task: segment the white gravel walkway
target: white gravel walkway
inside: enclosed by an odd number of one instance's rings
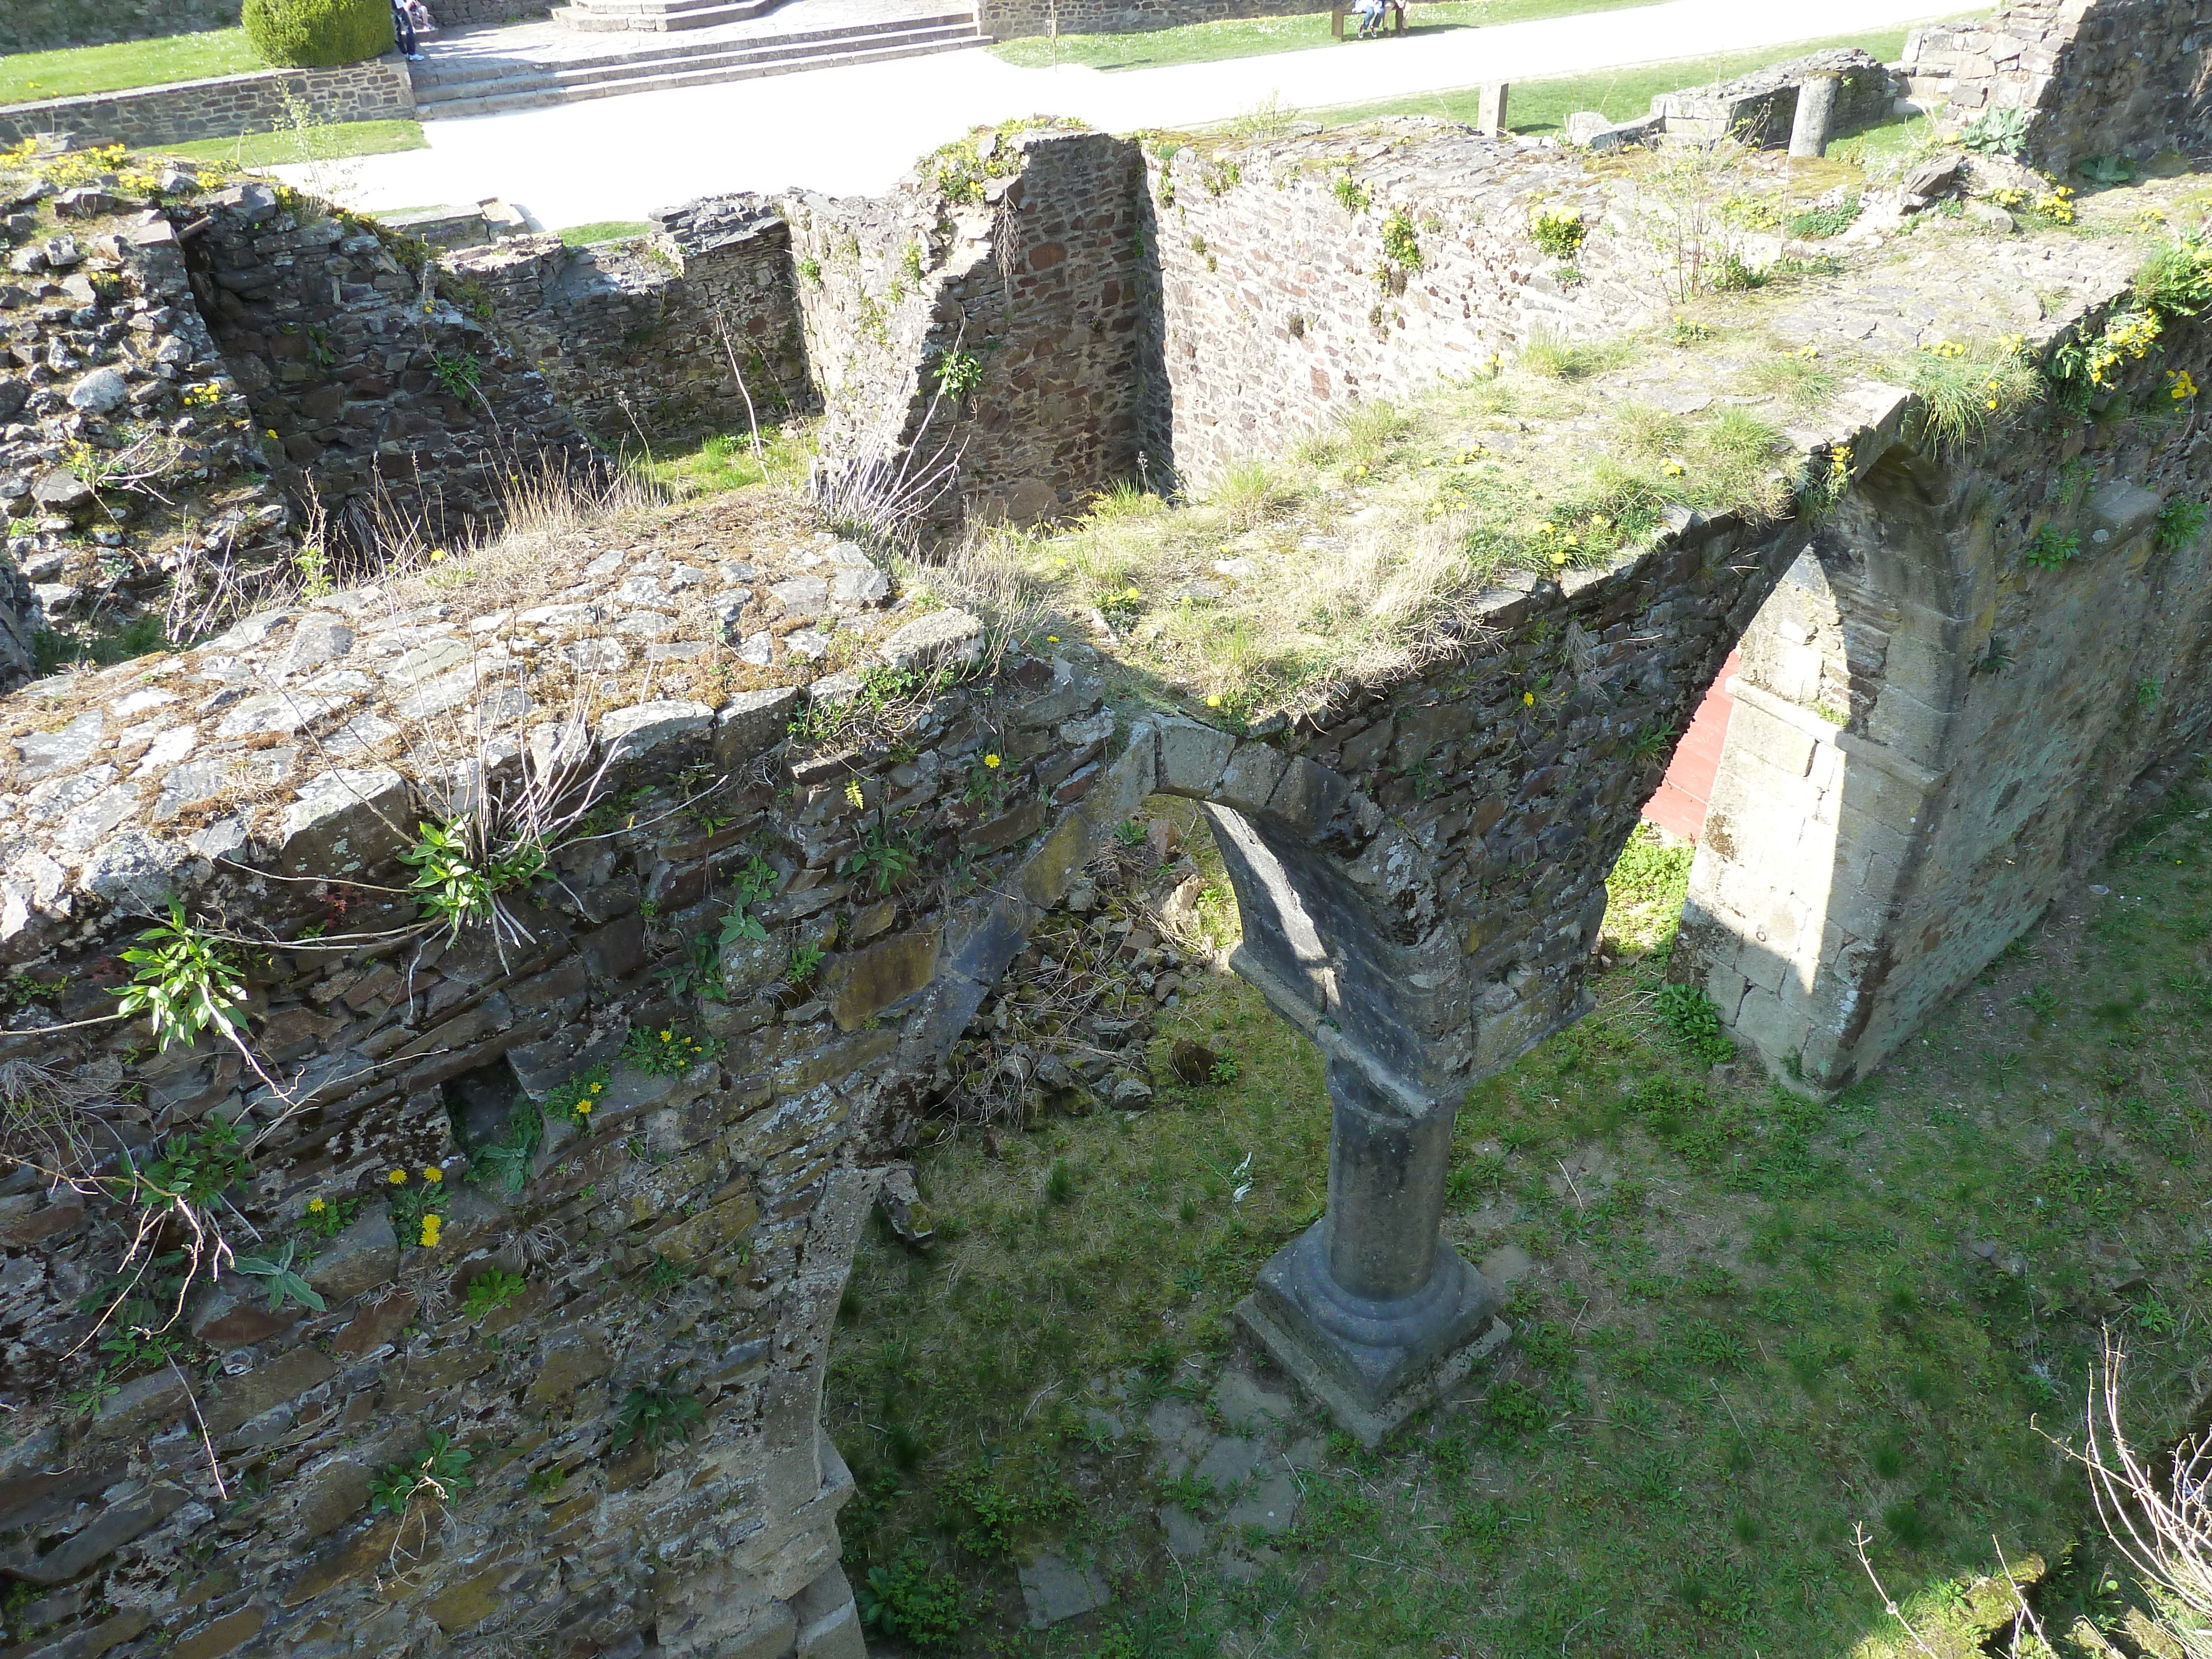
[[[1232,117],[1277,99],[1286,108],[1316,108],[1462,88],[1494,80],[1524,81],[1850,33],[1953,15],[1923,0],[1670,0],[1664,4],[1420,38],[1303,52],[1107,75],[1085,67],[1018,70],[979,50],[427,124],[430,149],[340,164],[319,180],[362,210],[388,210],[504,197],[544,228],[643,218],[650,210],[711,192],[801,186],[836,194],[878,192],[909,168],[916,156],[976,125],[1038,113],[1077,116],[1108,131],[1190,125]],[[294,183],[312,185],[305,169],[284,168]]]

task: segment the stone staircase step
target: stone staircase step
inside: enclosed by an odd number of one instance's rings
[[[763,49],[703,68],[678,69],[672,65],[649,74],[621,74],[619,66],[593,66],[612,78],[578,79],[539,70],[453,88],[449,94],[416,98],[423,118],[441,119],[509,112],[592,99],[738,81],[822,68],[891,60],[989,45],[991,38],[975,32],[972,21],[964,33],[917,31],[914,39],[872,35],[844,47],[827,46],[794,55],[787,47]]]

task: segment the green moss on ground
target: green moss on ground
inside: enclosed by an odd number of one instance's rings
[[[2212,781],[2181,789],[2083,886],[1960,994],[1880,1074],[1825,1104],[1788,1094],[1743,1061],[1712,1071],[1679,1050],[1653,1006],[1687,853],[1640,835],[1616,870],[1606,934],[1629,955],[1594,982],[1599,1012],[1473,1091],[1459,1118],[1447,1232],[1470,1257],[1517,1245],[1539,1266],[1514,1305],[1522,1339],[1493,1369],[1372,1455],[1334,1439],[1278,1559],[1247,1584],[1167,1558],[1152,1514],[1172,1494],[1145,1474],[1144,1442],[1095,1436],[1084,1414],[1126,1375],[1139,1401],[1179,1391],[1202,1400],[1259,1263],[1322,1212],[1328,1120],[1318,1056],[1235,978],[1200,969],[1157,1039],[1196,1036],[1236,1060],[1234,1080],[1195,1090],[1166,1085],[1149,1113],[1049,1119],[994,1156],[973,1133],[917,1160],[940,1241],[921,1258],[873,1231],[862,1245],[834,1352],[824,1418],[861,1486],[844,1522],[850,1567],[903,1594],[934,1584],[966,1618],[949,1651],[1063,1656],[1555,1654],[1893,1656],[1909,1650],[1865,1579],[1851,1540],[1862,1526],[1883,1580],[1939,1652],[1977,1651],[1990,1597],[1974,1581],[2036,1555],[2056,1567],[2035,1593],[2048,1630],[2113,1629],[2144,1594],[2102,1549],[2081,1475],[2044,1437],[2077,1423],[2102,1327],[2126,1337],[2131,1424],[2146,1446],[2180,1426],[2212,1289],[2204,1156],[2212,1150]],[[1037,1547],[1096,1557],[1115,1593],[1110,1607],[1042,1633],[1023,1632],[1013,1559]]]

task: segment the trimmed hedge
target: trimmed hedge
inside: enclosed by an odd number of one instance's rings
[[[376,57],[393,49],[395,39],[390,0],[244,0],[241,24],[253,46],[268,64],[277,66],[331,67]]]

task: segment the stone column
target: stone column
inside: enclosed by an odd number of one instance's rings
[[[1831,131],[1841,77],[1833,72],[1809,75],[1800,85],[1789,153],[1793,157],[1823,157]]]
[[[1320,1220],[1270,1260],[1237,1316],[1278,1363],[1362,1440],[1372,1445],[1506,1335],[1489,1284],[1439,1237],[1455,1109],[1448,1102],[1409,1100],[1375,1082],[1358,1058],[1339,1047],[1325,1068],[1333,1114],[1328,1210]]]
[[[1478,131],[1487,136],[1497,137],[1503,136],[1506,128],[1510,83],[1484,84],[1480,88]]]

